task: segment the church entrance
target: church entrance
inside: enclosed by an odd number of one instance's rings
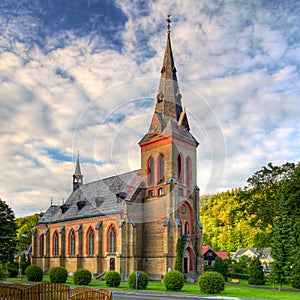
[[[188,257],[184,257],[184,261],[183,268],[184,270],[183,271],[186,275],[189,271],[188,263],[189,261]]]
[[[115,258],[110,258],[110,270],[115,270]]]

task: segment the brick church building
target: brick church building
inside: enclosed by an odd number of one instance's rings
[[[44,271],[56,266],[63,266],[71,273],[82,267],[89,270],[94,274],[101,274],[111,270],[116,270],[125,278],[133,271],[145,271],[152,280],[158,279],[170,270],[174,270],[176,255],[176,245],[179,237],[183,240],[183,251],[182,272],[189,275],[201,273],[203,268],[202,251],[202,228],[199,218],[199,189],[196,184],[197,176],[197,149],[198,143],[191,133],[186,112],[182,107],[182,97],[179,91],[170,38],[170,20],[168,19],[167,39],[156,103],[149,129],[139,142],[141,153],[141,169],[84,184],[78,156],[73,177],[73,191],[62,206],[51,205],[38,222],[32,237],[32,263],[41,266]]]

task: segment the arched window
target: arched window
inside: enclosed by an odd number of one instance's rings
[[[191,186],[192,184],[192,162],[190,157],[187,157],[186,160],[186,185]]]
[[[158,164],[158,183],[161,183],[165,181],[165,157],[161,154],[159,155]]]
[[[53,254],[54,256],[58,256],[59,254],[59,236],[57,232],[55,232],[53,236]]]
[[[154,158],[152,157],[151,156],[148,160],[147,169],[148,181],[148,185],[152,186],[153,184],[154,186]]]
[[[111,227],[110,231],[109,232],[109,253],[115,253],[116,251],[116,232],[114,228],[115,227]]]
[[[92,228],[90,228],[87,235],[87,254],[90,255],[94,255],[94,232]]]
[[[75,255],[75,235],[74,230],[71,230],[69,234],[69,255],[71,256]]]
[[[187,221],[184,226],[184,233],[185,235],[189,235],[189,225]]]
[[[183,168],[182,157],[180,153],[177,158],[177,178],[179,182],[183,182]]]
[[[40,256],[43,256],[44,254],[44,234],[41,234],[39,239],[40,249],[39,247],[40,253],[39,252]]]

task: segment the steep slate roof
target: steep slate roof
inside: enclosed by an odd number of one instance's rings
[[[63,205],[67,208],[65,212],[62,211],[61,206],[52,205],[46,212],[39,221],[38,224],[43,224],[60,222],[72,220],[89,218],[93,217],[117,214],[123,211],[124,205],[124,201],[134,201],[134,195],[143,182],[140,176],[140,170],[130,172],[125,173],[82,185],[74,191],[71,194]],[[85,204],[79,211],[77,203],[79,201],[85,202]]]
[[[232,259],[237,260],[242,256],[243,256],[246,251],[251,251],[256,257],[260,256],[260,258],[266,258],[264,259],[270,258],[271,248],[265,248],[261,249],[255,248],[239,248],[234,254],[232,258]]]

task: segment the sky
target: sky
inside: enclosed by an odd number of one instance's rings
[[[291,0],[270,1],[210,0],[195,1],[169,0],[145,1],[113,0],[1,0],[0,5],[0,176],[0,198],[8,203],[18,218],[44,211],[52,204],[60,206],[72,191],[72,176],[78,151],[85,183],[140,168],[140,150],[138,143],[149,128],[154,109],[166,41],[166,18],[170,13],[172,47],[183,104],[186,109],[192,133],[200,143],[198,150],[198,185],[202,194],[210,194],[245,186],[248,178],[270,162],[276,165],[300,161],[299,139],[300,119],[300,2]]]

